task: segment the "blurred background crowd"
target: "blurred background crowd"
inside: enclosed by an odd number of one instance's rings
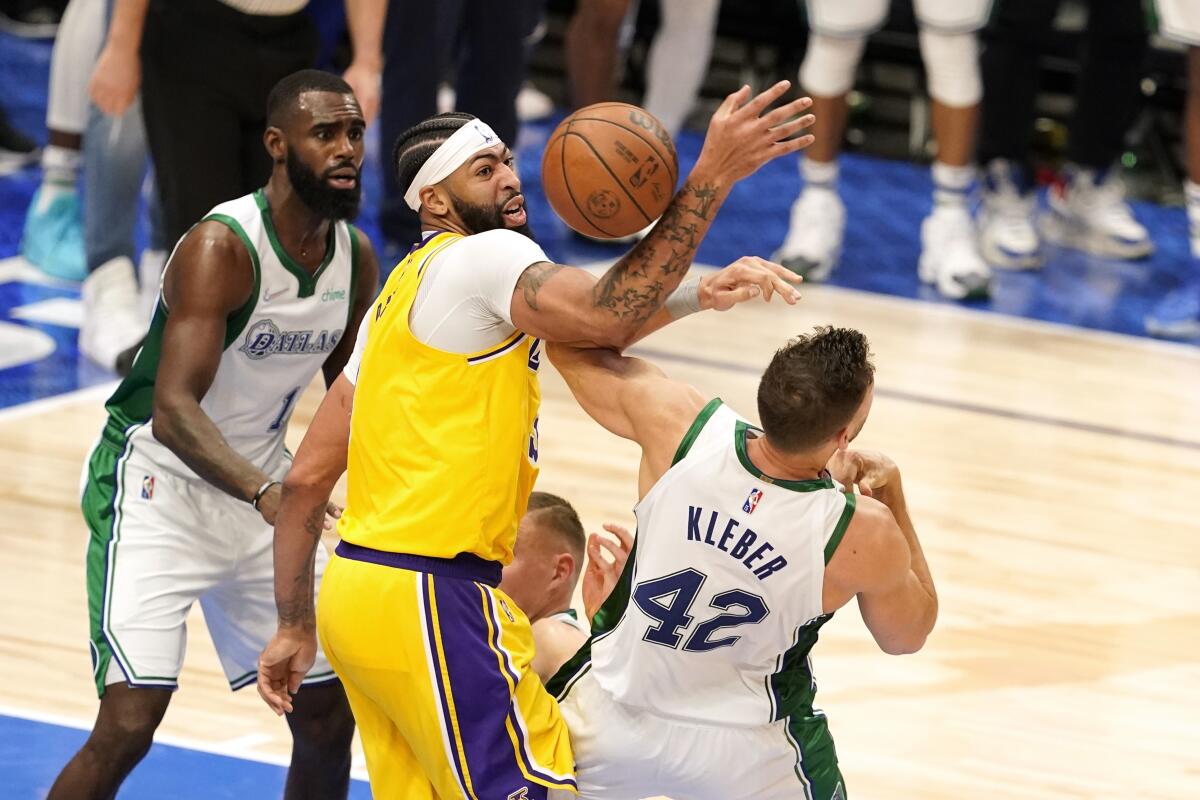
[[[484,118],[518,150],[526,183],[535,184],[538,135],[570,109],[614,98],[643,105],[678,136],[684,158],[719,100],[745,82],[760,88],[785,77],[814,99],[817,138],[786,181],[778,178],[742,203],[740,240],[817,283],[874,267],[851,259],[856,241],[867,241],[924,286],[924,296],[1006,309],[999,286],[1022,286],[1048,304],[1069,304],[1087,281],[1038,279],[1057,263],[1088,265],[1071,276],[1119,275],[1121,288],[1139,293],[1117,330],[1193,340],[1200,336],[1200,1],[1189,0],[492,0],[0,0],[0,74],[8,85],[0,98],[0,174],[38,174],[11,238],[26,261],[55,279],[81,282],[84,310],[79,349],[102,366],[119,369],[142,335],[168,249],[209,208],[264,184],[270,165],[261,143],[266,93],[279,77],[311,64],[345,74],[371,119],[377,186],[369,183],[364,225],[389,266],[418,238],[417,223],[386,168],[391,143],[402,130],[438,110],[457,108]],[[48,84],[20,83],[24,63],[53,39]],[[920,213],[906,213],[894,205],[897,195]],[[920,165],[919,171],[890,168],[897,161]]]

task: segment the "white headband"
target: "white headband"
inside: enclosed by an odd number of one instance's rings
[[[404,197],[406,203],[413,211],[418,211],[421,206],[420,191],[427,186],[433,185],[442,181],[478,152],[496,145],[500,140],[491,127],[481,120],[475,119],[462,126],[440,145],[418,171]]]

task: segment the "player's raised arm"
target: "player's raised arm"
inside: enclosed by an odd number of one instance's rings
[[[230,447],[218,428],[200,406],[215,377],[225,345],[227,319],[250,299],[253,289],[253,269],[248,251],[231,229],[216,221],[200,222],[185,238],[171,259],[164,277],[163,297],[169,311],[165,325],[153,399],[153,435],[202,478],[237,499],[250,502],[258,491],[271,477]],[[260,504],[265,514],[273,514],[274,505]]]
[[[672,458],[688,427],[705,405],[706,399],[693,386],[671,379],[657,366],[646,360],[622,355],[611,349],[585,347],[556,343],[547,343],[547,355],[564,378],[580,406],[598,423],[614,434],[637,442],[642,447],[643,459],[638,482],[642,493],[670,468]]]
[[[518,280],[512,299],[511,318],[516,328],[549,341],[585,341],[621,349],[635,339],[641,327],[656,314],[680,283],[691,264],[698,247],[733,185],[776,157],[798,151],[812,142],[812,135],[792,137],[813,122],[812,116],[796,117],[812,103],[804,97],[768,111],[769,106],[787,91],[791,83],[783,81],[754,97],[747,86],[728,96],[712,118],[700,157],[686,181],[651,232],[597,280],[585,271],[547,262],[530,265]]]
[[[630,344],[640,340],[676,320],[693,313],[706,310],[725,311],[740,303],[760,298],[769,303],[777,294],[789,305],[796,305],[801,295],[792,285],[800,283],[801,277],[780,265],[757,257],[748,256],[738,259],[721,270],[691,279],[676,289],[661,308],[637,331]]]

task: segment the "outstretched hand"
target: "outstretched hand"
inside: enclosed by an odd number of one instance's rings
[[[776,293],[789,305],[795,305],[802,295],[792,286],[801,282],[800,276],[780,265],[758,257],[748,256],[739,259],[717,272],[704,275],[699,282],[699,297],[701,310],[726,311],[738,304],[761,296],[768,303]]]
[[[768,111],[769,106],[785,94],[792,85],[785,79],[753,97],[749,86],[745,86],[726,97],[711,119],[697,166],[704,165],[732,182],[748,177],[769,161],[800,150],[812,144],[814,137],[810,134],[796,136],[800,131],[811,126],[816,119],[811,115],[798,116],[812,105],[812,98],[802,97]]]
[[[587,546],[587,565],[584,573],[582,590],[585,613],[588,621],[592,620],[612,591],[624,569],[633,545],[634,537],[625,527],[606,522],[602,527],[616,538],[615,543],[612,538],[595,533],[589,534]],[[602,554],[602,550],[608,552],[611,560]]]

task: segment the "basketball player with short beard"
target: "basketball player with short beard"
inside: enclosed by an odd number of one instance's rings
[[[296,400],[320,368],[328,386],[338,378],[354,346],[354,335],[374,295],[379,270],[369,240],[346,222],[358,212],[365,121],[350,86],[331,74],[307,70],[286,77],[271,90],[264,143],[275,165],[265,188],[216,207],[181,239],[167,265],[156,313],[129,375],[107,401],[108,420],[88,463],[81,509],[91,534],[87,562],[91,649],[100,709],[90,738],[59,775],[48,797],[58,800],[112,797],[147,751],[177,684],[185,648],[186,618],[197,599],[232,689],[255,682],[257,655],[274,630],[272,530],[289,461],[283,440]],[[295,743],[284,796],[289,799],[346,797],[353,721],[342,687],[320,653],[302,680],[308,687],[288,720]],[[319,576],[326,559],[322,550],[309,566]]]

